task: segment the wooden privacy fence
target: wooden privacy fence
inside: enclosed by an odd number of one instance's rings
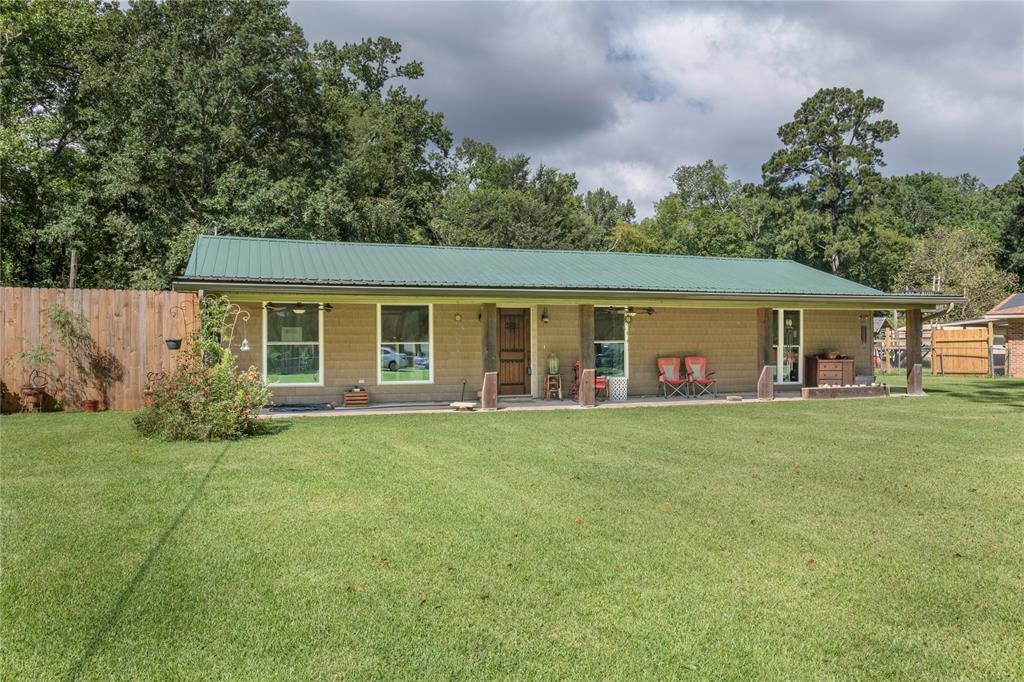
[[[932,334],[933,357],[931,366],[933,374],[972,374],[981,375],[990,373],[990,336],[987,328],[966,328],[964,329],[933,329]]]
[[[185,338],[187,328],[195,328],[196,298],[194,294],[162,291],[20,288],[2,287],[0,291],[0,356],[5,360],[0,373],[4,386],[4,410],[18,409],[16,400],[20,388],[28,379],[26,370],[7,360],[20,351],[27,350],[37,343],[47,343],[50,328],[47,311],[55,305],[62,305],[85,316],[93,347],[118,362],[120,378],[110,388],[105,409],[132,410],[141,408],[144,403],[144,391],[148,373],[173,370],[175,352],[167,348],[165,340]],[[57,352],[55,362],[47,371],[58,377],[63,376],[71,361],[62,352]]]

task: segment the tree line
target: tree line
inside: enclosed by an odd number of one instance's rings
[[[524,155],[501,155],[492,144],[467,139],[456,145],[442,115],[406,87],[425,72],[421,62],[404,58],[399,43],[383,37],[340,46],[328,41],[311,45],[285,11],[285,1],[240,3],[229,0],[139,0],[125,7],[84,0],[57,2],[3,0],[0,15],[0,278],[5,285],[64,286],[72,249],[79,253],[78,286],[162,288],[183,269],[197,235],[204,233],[338,240],[790,258],[883,289],[965,289],[971,300],[957,314],[975,314],[1018,286],[1024,274],[1024,156],[1015,175],[992,189],[968,174],[952,177],[928,173],[883,177],[884,145],[900,134],[897,123],[883,117],[884,101],[849,88],[825,88],[810,97],[778,131],[779,148],[763,165],[761,183],[731,180],[726,166],[712,160],[677,168],[673,191],[656,203],[653,216],[637,221],[634,204],[604,189],[581,192],[574,174],[534,163]]]

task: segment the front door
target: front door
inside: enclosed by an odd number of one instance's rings
[[[529,309],[518,309],[500,308],[498,314],[499,369],[498,373],[499,395],[522,395],[531,393],[530,378],[528,370],[530,358],[530,316]]]

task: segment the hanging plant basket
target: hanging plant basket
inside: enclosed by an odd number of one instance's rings
[[[83,400],[81,403],[81,407],[87,412],[99,412],[99,400],[89,399],[91,400]]]
[[[170,350],[179,350],[181,347],[182,339],[165,339],[166,347]]]

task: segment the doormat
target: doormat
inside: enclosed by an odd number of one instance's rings
[[[305,404],[287,405],[273,406],[268,409],[269,413],[295,413],[330,410],[335,409],[328,403],[321,404]]]

